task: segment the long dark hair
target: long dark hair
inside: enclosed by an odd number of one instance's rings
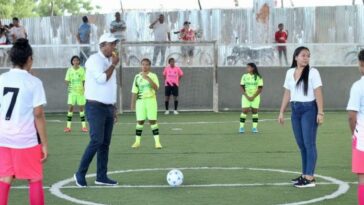
[[[296,87],[299,87],[302,82],[303,82],[304,95],[307,96],[308,88],[309,73],[310,67],[308,63],[304,68],[300,77],[298,81],[297,82]],[[291,68],[296,68],[297,66],[297,62],[295,58],[304,50],[306,50],[309,52],[310,52],[308,48],[303,46],[296,48],[296,50],[294,51],[292,63]]]
[[[253,72],[255,79],[256,81],[258,76],[261,78],[261,76],[255,63],[248,63],[247,66],[249,66],[253,68]]]

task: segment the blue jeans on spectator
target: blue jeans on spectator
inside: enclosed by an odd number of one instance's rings
[[[81,176],[85,176],[92,160],[97,152],[97,173],[96,180],[102,180],[107,178],[107,168],[109,151],[109,147],[111,140],[112,133],[114,121],[114,112],[115,107],[112,105],[108,105],[97,102],[91,101],[87,101],[85,108],[87,120],[88,120],[89,126],[90,141],[84,153],[79,166],[78,173]]]
[[[291,106],[292,112],[291,118],[292,126],[295,137],[297,143],[301,153],[302,165],[302,174],[305,175],[313,176],[314,174],[316,164],[317,156],[316,140],[318,123],[317,125],[317,111],[318,113],[316,101],[312,101],[310,102],[291,102]]]

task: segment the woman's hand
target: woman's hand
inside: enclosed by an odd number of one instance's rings
[[[320,113],[318,114],[317,115],[317,121],[318,125],[319,125],[323,124],[324,120],[324,115]]]
[[[278,120],[277,118],[278,122],[279,123],[282,125],[284,124],[284,114],[283,113],[279,113]]]
[[[45,162],[48,157],[48,149],[47,145],[42,145],[42,157],[41,162]]]

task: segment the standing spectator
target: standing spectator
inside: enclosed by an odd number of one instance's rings
[[[85,92],[86,104],[85,108],[89,126],[90,141],[82,157],[78,170],[74,175],[77,186],[86,188],[87,184],[85,176],[88,170],[90,164],[96,153],[97,153],[97,171],[95,184],[108,185],[117,185],[118,182],[108,178],[107,173],[108,158],[113,126],[116,116],[116,108],[115,106],[117,93],[116,72],[115,70],[116,66],[119,62],[118,56],[113,54],[118,40],[110,33],[105,33],[100,37],[99,44],[100,49],[98,53],[91,55],[86,64]]]
[[[36,205],[44,205],[43,174],[43,164],[47,158],[48,154],[48,147],[45,117],[43,107],[46,103],[45,91],[42,82],[36,77],[30,74],[32,68],[33,58],[32,60],[33,52],[31,47],[26,39],[18,39],[14,44],[10,51],[10,59],[14,67],[0,76],[0,91],[5,95],[0,96],[0,161],[0,204],[3,205],[7,204],[11,183],[16,179],[28,180],[29,186],[29,204]]]
[[[183,72],[181,68],[175,65],[175,61],[173,57],[168,60],[169,65],[168,66],[164,68],[163,74],[165,81],[165,110],[166,108],[165,114],[168,115],[169,113],[169,100],[171,95],[173,95],[174,101],[174,114],[178,114],[177,107],[178,109],[178,104],[179,86],[179,82],[182,76],[183,76]]]
[[[83,16],[82,19],[83,22],[81,26],[79,27],[77,35],[77,39],[78,43],[83,44],[90,44],[91,25],[89,23],[88,18],[87,16]],[[84,66],[86,61],[90,54],[90,47],[88,46],[84,46],[82,47],[81,48],[80,57],[81,63],[79,63],[83,66]]]
[[[153,29],[154,33],[155,41],[163,42],[164,41],[171,41],[170,33],[170,29],[167,23],[165,23],[163,14],[160,14],[158,19],[153,22],[149,27],[151,29]],[[154,66],[156,63],[159,53],[161,53],[161,57],[160,66],[163,66],[165,62],[165,56],[166,46],[164,45],[157,45],[154,47],[153,60],[152,65]]]
[[[6,45],[7,43],[6,32],[5,28],[0,28],[0,45]]]
[[[25,38],[26,40],[27,36],[27,33],[25,29],[22,25],[19,24],[19,19],[16,17],[14,17],[13,20],[13,26],[10,30],[10,34],[12,39],[12,41],[14,44],[16,40],[21,38]]]
[[[283,96],[279,115],[278,122],[282,124],[284,123],[284,112],[289,102],[290,102],[292,111],[291,116],[291,122],[293,131],[296,141],[301,153],[302,167],[302,171],[300,176],[291,180],[295,187],[301,188],[312,187],[316,187],[314,175],[317,158],[317,153],[316,142],[318,125],[322,124],[324,119],[322,88],[322,81],[318,70],[314,68],[310,68],[309,62],[310,58],[310,52],[308,48],[304,47],[298,47],[294,53],[291,68],[287,71],[284,83],[285,92]]]
[[[121,19],[121,14],[118,12],[116,12],[115,15],[115,20],[110,23],[110,32],[117,38],[122,42],[125,42],[126,40],[126,25],[125,21]],[[122,60],[128,64],[127,59],[125,47],[121,47],[122,51],[121,49]]]
[[[357,193],[358,201],[358,205],[364,205],[364,143],[364,50],[361,50],[358,56],[359,66],[359,71],[361,75],[361,79],[357,81],[353,84],[350,92],[350,96],[347,108],[349,120],[349,125],[351,130],[352,140],[352,172],[358,175],[358,188]]]
[[[10,32],[13,27],[14,27],[12,23],[8,24],[10,25],[5,25],[4,27],[6,30],[6,34],[5,32],[7,40],[7,44],[12,44],[13,40],[11,34],[11,32]]]
[[[180,39],[185,42],[194,42],[195,40],[195,31],[189,27],[191,23],[187,21],[185,21],[183,25],[183,27],[180,31]],[[188,45],[186,46],[181,46],[181,49],[184,60],[184,64],[188,63],[189,64],[193,64],[193,63],[194,45]]]
[[[288,32],[287,30],[283,30],[284,28],[283,22],[278,25],[278,31],[276,31],[275,35],[275,39],[276,43],[286,43],[287,41],[288,36]],[[278,46],[279,60],[281,66],[282,64],[282,52],[283,54],[285,59],[286,65],[288,65],[287,56],[287,50],[286,46]]]

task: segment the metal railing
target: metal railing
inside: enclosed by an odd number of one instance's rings
[[[204,67],[245,66],[246,63],[253,62],[260,66],[290,66],[294,50],[299,46],[303,45],[309,48],[311,52],[310,64],[314,66],[352,66],[357,64],[357,55],[360,50],[364,49],[364,45],[360,44],[335,43],[315,44],[289,44],[239,44],[219,45],[214,41],[182,42],[177,41],[169,42],[161,42],[143,41],[141,42],[123,42],[119,45],[121,61],[123,67],[134,67],[139,66],[141,58],[150,58],[153,62],[153,57],[158,53],[157,57],[154,61],[155,66],[165,66],[169,58],[174,58],[179,66],[188,67]],[[92,54],[98,51],[98,44],[63,44],[61,45],[32,45],[34,54],[34,61],[33,68],[65,68],[70,66],[70,60],[73,55],[78,55],[82,58],[86,59]],[[11,67],[9,56],[9,51],[12,45],[0,45],[0,68],[7,68]],[[278,51],[283,49],[286,50],[287,62],[283,53],[280,59]],[[161,53],[166,52],[162,60]]]

